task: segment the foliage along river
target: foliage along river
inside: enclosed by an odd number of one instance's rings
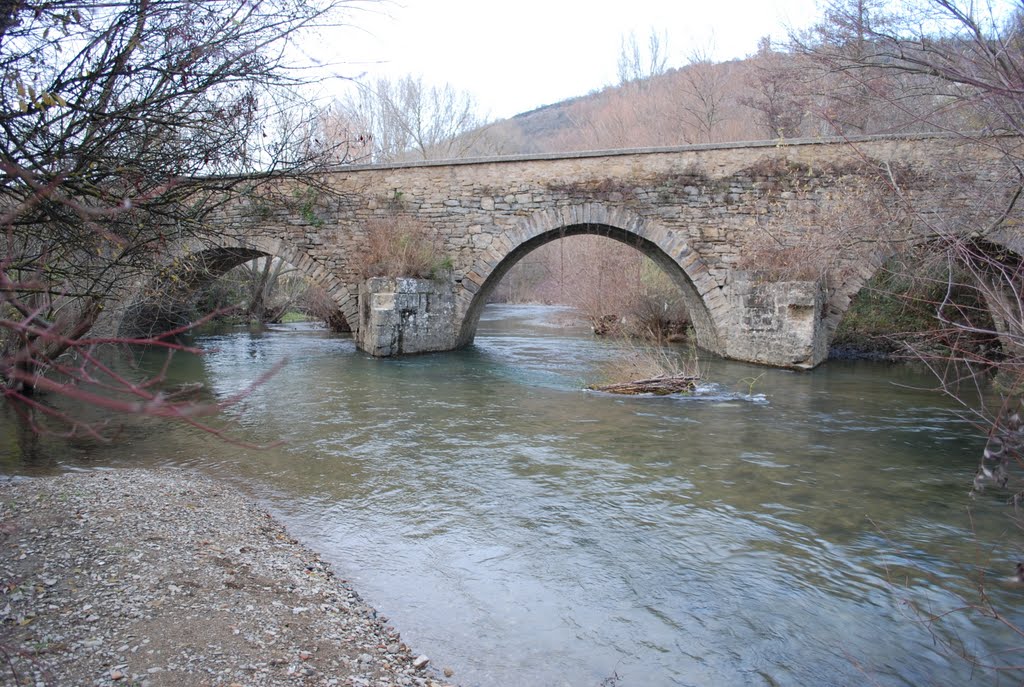
[[[286,441],[278,448],[248,451],[189,430],[151,423],[130,427],[112,448],[79,443],[71,450],[51,439],[19,453],[9,425],[0,428],[0,471],[17,472],[144,464],[189,466],[240,483],[259,497],[300,537],[319,550],[398,628],[412,648],[453,669],[462,685],[959,685],[973,678],[969,665],[932,640],[929,628],[941,637],[960,636],[969,651],[985,654],[1023,643],[974,614],[955,614],[930,627],[911,608],[940,613],[974,597],[977,566],[989,574],[988,589],[1002,612],[1017,613],[1021,592],[1006,580],[1020,554],[1013,538],[998,538],[1011,525],[1002,497],[989,493],[974,502],[971,522],[967,494],[981,444],[944,398],[923,389],[933,381],[912,366],[832,362],[808,374],[713,361],[702,364],[709,384],[689,398],[628,398],[581,391],[601,360],[624,353],[619,344],[593,339],[585,329],[551,326],[565,312],[545,307],[498,306],[487,309],[474,347],[462,352],[378,361],[356,352],[352,340],[306,329],[210,336],[198,342],[215,350],[202,358],[176,357],[171,373],[176,381],[201,380],[220,398],[243,389],[284,356],[287,367],[232,410],[237,435],[256,442]]]

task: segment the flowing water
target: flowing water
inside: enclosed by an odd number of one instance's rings
[[[175,381],[201,380],[220,399],[244,389],[284,356],[286,367],[229,411],[235,436],[254,442],[286,441],[275,449],[249,450],[188,430],[150,422],[128,427],[112,447],[31,440],[0,423],[0,470],[13,474],[140,464],[188,466],[239,483],[262,500],[402,631],[405,640],[464,685],[956,685],[989,679],[936,641],[957,637],[966,651],[986,655],[1024,642],[974,613],[955,613],[934,624],[923,620],[976,598],[976,576],[988,574],[987,590],[1000,610],[1019,622],[1020,590],[1007,580],[1020,553],[1003,504],[995,494],[970,502],[967,495],[981,443],[947,400],[931,391],[928,375],[909,366],[831,362],[809,374],[772,370],[719,361],[702,362],[706,383],[694,396],[674,398],[618,397],[581,390],[603,361],[627,353],[619,344],[593,339],[586,330],[556,325],[566,312],[544,307],[490,306],[473,347],[461,352],[377,361],[355,351],[352,340],[306,329],[208,336],[198,342],[214,350],[201,358],[177,356],[170,372]]]

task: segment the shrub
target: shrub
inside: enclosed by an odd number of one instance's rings
[[[357,269],[363,278],[383,276],[396,277],[434,278],[451,269],[451,259],[443,255],[439,237],[418,221],[408,216],[394,215],[388,217],[371,219],[367,224],[362,248],[357,255]]]
[[[633,346],[624,354],[603,362],[600,366],[601,379],[606,385],[660,377],[689,376],[699,376],[699,366],[695,355],[692,351],[689,357],[684,358],[675,350],[655,345]]]

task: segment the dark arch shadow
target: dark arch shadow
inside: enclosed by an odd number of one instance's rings
[[[196,292],[206,285],[221,277],[233,268],[260,257],[270,257],[271,253],[253,247],[213,247],[191,253],[174,261],[160,270],[127,306],[119,324],[119,335],[127,337],[153,337],[190,325],[196,319],[192,306]],[[336,312],[331,315],[333,328],[339,331],[349,331],[348,321],[342,311],[340,303],[334,302]],[[324,288],[329,295],[336,291],[336,285],[320,284],[314,276],[303,270],[306,278]],[[302,270],[285,256],[273,256],[279,258]]]
[[[909,251],[888,250],[876,252],[863,261],[852,277],[846,279],[832,291],[826,305],[824,324],[828,345],[832,344],[839,327],[857,297],[891,260]],[[976,239],[970,242],[969,250],[974,252],[979,262],[970,267],[976,278],[985,278],[986,262],[992,267],[997,264],[1009,265],[1013,277],[1018,281],[1024,278],[1022,267],[1024,260],[1024,237],[1010,236],[1008,241],[1003,235],[995,235],[986,239]],[[1011,308],[1016,297],[1007,297],[1008,284],[1004,281],[1008,274],[1004,271],[1000,276],[1004,282],[977,283],[967,286],[977,289],[979,298],[984,304],[995,325],[995,330],[1005,346],[1009,341],[1009,328],[1013,325],[1001,312]],[[927,250],[931,247],[938,253],[945,252],[949,247],[940,240],[923,239],[908,246],[909,250]],[[1020,292],[1022,284],[1016,283],[1016,291]]]

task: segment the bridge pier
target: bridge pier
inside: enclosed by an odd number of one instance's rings
[[[458,347],[454,292],[450,282],[410,278],[374,277],[360,284],[358,294],[359,326],[356,342],[359,349],[375,357],[387,357],[408,354],[453,350]]]
[[[827,358],[829,334],[823,317],[825,301],[824,290],[818,281],[762,281],[756,274],[734,272],[729,297],[732,307],[733,321],[724,325],[721,338],[724,350],[718,352],[727,358],[777,367],[808,369],[815,367]]]

